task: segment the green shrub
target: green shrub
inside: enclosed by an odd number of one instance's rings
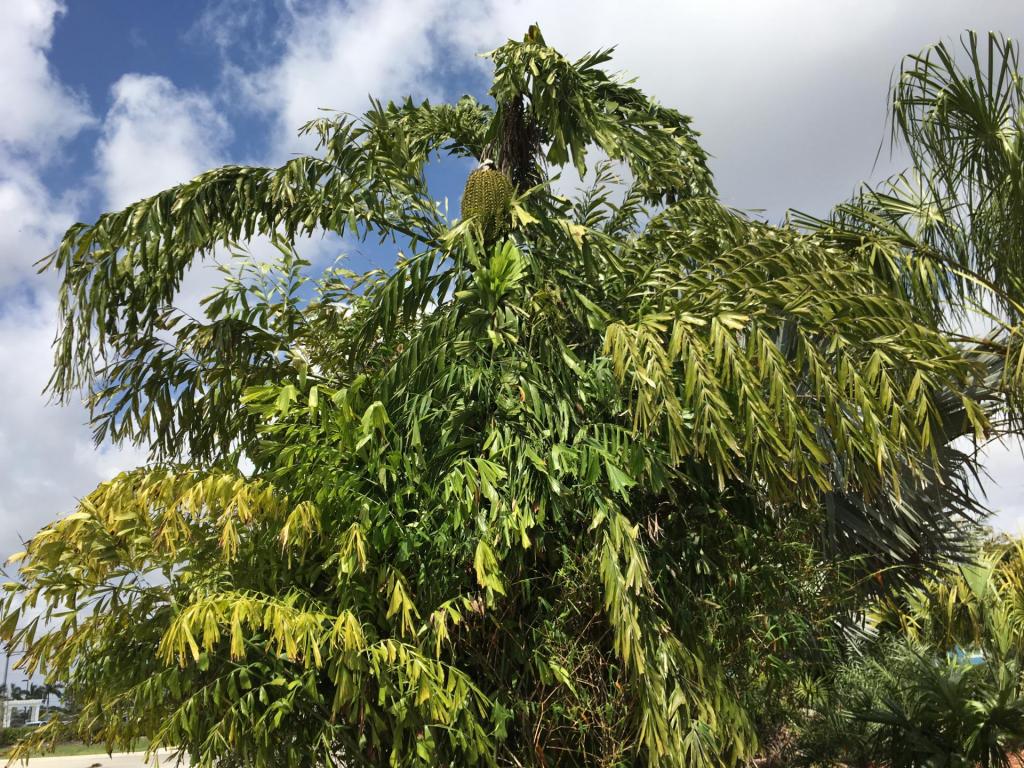
[[[18,727],[0,728],[0,747],[9,747],[30,734],[34,729],[31,727],[20,726]]]
[[[975,563],[952,567],[921,585],[881,600],[870,613],[875,638],[861,643],[859,658],[839,667],[822,681],[821,692],[808,700],[808,719],[801,725],[799,754],[802,762],[813,765],[885,766],[908,768],[927,765],[958,766],[1007,766],[1011,756],[1024,746],[1024,621],[1024,540],[986,544]]]

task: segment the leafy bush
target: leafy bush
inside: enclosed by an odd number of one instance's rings
[[[883,765],[904,768],[923,765],[1004,766],[1024,744],[1024,632],[1020,606],[1024,605],[1024,541],[989,545],[976,564],[954,567],[927,583],[879,601],[871,613],[871,625],[877,636],[861,648],[861,656],[837,668],[814,699],[800,737],[802,760],[820,765],[838,762],[856,766]]]
[[[0,747],[8,747],[23,739],[29,735],[34,731],[33,727],[20,726],[18,727],[0,728]]]
[[[804,716],[798,720],[798,749],[790,754],[790,762],[818,765],[846,764],[855,768],[865,768],[877,762],[873,739],[878,726],[856,717],[854,713],[869,710],[880,701],[887,686],[900,673],[896,667],[876,666],[874,659],[858,655],[858,657],[839,664],[828,677],[820,680],[808,691]],[[883,650],[879,656],[888,655]]]
[[[1015,660],[997,659],[975,664],[954,654],[938,654],[934,648],[917,647],[909,640],[884,645],[884,652],[845,667],[834,677],[834,690],[804,730],[802,744],[805,761],[817,764],[841,763],[852,766],[884,765],[900,768],[929,765],[966,766],[1005,766],[1024,743],[1024,705],[1019,664]]]
[[[1021,694],[1020,663],[1010,659],[994,659],[975,665],[954,655],[938,658],[926,649],[920,652],[908,647],[902,650],[908,660],[907,675],[898,686],[886,690],[875,708],[857,713],[857,718],[877,726],[875,741],[878,755],[895,768],[944,763],[951,766],[1005,766],[1024,742],[1024,699]]]

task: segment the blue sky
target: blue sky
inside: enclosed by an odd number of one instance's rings
[[[18,539],[71,508],[76,498],[107,477],[142,460],[132,449],[92,449],[81,406],[48,407],[40,394],[48,376],[55,317],[53,276],[36,276],[32,264],[51,249],[65,228],[224,163],[277,164],[305,148],[295,130],[321,107],[360,112],[370,93],[385,100],[405,97],[451,99],[465,92],[485,96],[488,63],[477,56],[539,21],[549,42],[572,56],[618,43],[615,64],[663,102],[695,117],[725,202],[778,219],[789,206],[820,213],[849,195],[859,181],[899,167],[900,158],[875,158],[884,135],[886,87],[901,56],[970,28],[1024,36],[1024,8],[1018,0],[705,0],[502,0],[175,0],[9,0],[0,7],[0,386],[0,550],[18,550]],[[1017,530],[1024,521],[1024,475],[1018,452],[990,451],[991,499],[1001,526]],[[449,163],[436,175],[435,195],[456,201],[467,167]],[[303,244],[311,257],[335,257],[342,244],[328,240]],[[188,279],[184,301],[194,301],[210,284],[202,269]],[[367,249],[352,256],[356,266],[391,254]]]

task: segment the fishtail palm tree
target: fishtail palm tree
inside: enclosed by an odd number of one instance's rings
[[[690,120],[601,71],[608,50],[569,62],[533,30],[494,51],[493,103],[378,104],[361,116],[324,118],[307,125],[319,149],[275,169],[227,166],[70,230],[46,264],[63,278],[53,393],[65,399],[86,391],[97,439],[148,446],[152,462],[104,483],[28,544],[5,607],[0,636],[25,644],[24,667],[67,682],[79,735],[117,748],[145,734],[152,746],[179,745],[200,766],[734,765],[757,750],[760,706],[776,698],[798,661],[827,643],[845,586],[832,555],[868,568],[915,565],[958,551],[957,531],[980,509],[967,483],[973,463],[948,447],[951,432],[984,435],[1017,401],[1014,380],[989,387],[987,359],[946,328],[934,306],[960,297],[939,291],[942,264],[910,242],[877,230],[807,232],[758,222],[721,206]],[[425,165],[438,157],[492,162],[514,187],[500,237],[446,217],[427,184]],[[316,273],[295,250],[303,236],[323,232],[397,241],[403,253],[389,270],[356,275],[339,268]],[[258,237],[272,238],[283,254],[275,264],[235,261],[196,319],[173,306],[184,274],[195,262]],[[623,185],[601,163],[594,183],[572,201],[553,193],[549,181],[564,166],[583,173],[598,152],[625,168]],[[984,350],[1004,361],[1004,345]]]

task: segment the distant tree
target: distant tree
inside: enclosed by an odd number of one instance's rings
[[[1018,294],[987,279],[999,259],[950,262],[940,244],[896,227],[865,203],[829,221],[774,228],[721,206],[689,120],[602,72],[609,51],[567,61],[533,30],[494,51],[493,106],[465,97],[455,105],[377,104],[361,117],[325,117],[306,126],[321,150],[274,169],[228,166],[70,230],[47,264],[63,276],[53,393],[66,399],[85,389],[97,439],[148,446],[152,463],[104,483],[27,545],[0,624],[0,637],[25,644],[24,667],[67,682],[79,736],[118,748],[146,735],[152,746],[180,745],[200,766],[734,765],[751,757],[806,663],[821,663],[842,611],[859,607],[848,578],[874,574],[888,587],[920,565],[963,552],[962,531],[983,511],[969,484],[977,460],[950,445],[960,435],[991,436],[1020,393],[1012,328],[978,342],[948,328],[947,311],[965,308],[981,283],[1006,307]],[[452,223],[426,184],[425,165],[437,157],[491,162],[509,183],[489,186],[483,218]],[[336,267],[317,273],[294,250],[300,237],[322,231],[394,242],[403,251],[392,269],[358,275]],[[232,262],[198,319],[173,307],[182,277],[194,261],[260,236],[272,238],[282,253],[277,263]],[[565,166],[596,179],[572,201],[555,194],[548,182]]]
[[[50,704],[51,696],[55,695],[60,696],[62,687],[63,686],[47,683],[41,686],[41,697],[45,706],[49,706]]]

